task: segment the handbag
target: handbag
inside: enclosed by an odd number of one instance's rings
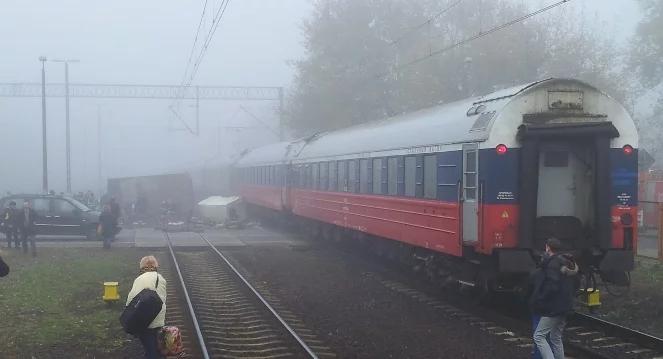
[[[161,328],[158,334],[158,347],[161,354],[165,356],[175,356],[180,355],[183,351],[183,347],[182,343],[181,334],[179,328],[175,326],[165,326]]]
[[[129,334],[136,335],[140,332],[148,328],[149,324],[153,321],[161,310],[163,305],[163,302],[156,291],[159,281],[159,276],[157,272],[157,278],[154,290],[146,288],[139,292],[124,309],[120,317],[120,322],[125,332]]]

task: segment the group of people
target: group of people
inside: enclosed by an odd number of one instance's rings
[[[19,210],[15,201],[11,201],[8,206],[2,213],[2,226],[4,226],[4,231],[6,235],[8,248],[12,248],[12,241],[17,249],[22,247],[24,253],[28,252],[28,243],[30,244],[32,256],[36,256],[35,233],[35,220],[36,216],[35,212],[31,207],[31,201],[24,201],[23,208]]]

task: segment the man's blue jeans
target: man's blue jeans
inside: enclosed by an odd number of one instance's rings
[[[539,320],[533,335],[533,339],[542,359],[564,359],[564,350],[562,340],[563,331],[566,324],[566,320],[565,316],[549,317],[542,316]]]
[[[532,333],[534,333],[535,332],[541,317],[540,315],[533,314],[532,317]],[[535,344],[533,348],[532,359],[542,359],[541,355],[536,345]]]

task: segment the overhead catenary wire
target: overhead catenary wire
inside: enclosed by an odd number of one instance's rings
[[[182,80],[178,97],[173,102],[169,107],[170,111],[174,114],[190,133],[195,134],[192,128],[184,120],[175,108],[175,106],[184,96],[186,90],[193,82],[200,66],[204,58],[222,19],[231,0],[222,0],[220,5],[212,19],[212,22],[203,41],[193,66],[191,61],[197,45],[205,14],[207,9],[208,1],[206,0],[204,4],[194,41]],[[191,68],[191,72],[189,74],[189,68]]]
[[[451,10],[465,0],[457,0],[448,6],[431,16],[424,21],[408,29],[399,35],[395,40],[387,41],[387,45],[392,46],[396,46],[404,40],[423,27],[430,24],[433,20],[437,19]],[[373,59],[374,55],[372,54],[367,54],[360,59],[354,66],[347,66],[346,70],[357,68],[365,64],[367,60]]]
[[[204,58],[210,45],[213,38],[225,13],[228,6],[231,0],[224,0],[221,4],[214,17],[206,38],[204,42],[189,79],[188,84],[189,86],[193,81],[197,73],[198,69]]]
[[[204,21],[208,3],[208,0],[205,0],[199,22],[197,27],[195,36],[194,37],[194,41],[190,51],[185,70],[181,83],[183,86],[186,80],[186,75],[187,75],[192,62],[193,57],[199,37],[201,28]]]
[[[434,20],[440,17],[448,12],[465,0],[457,0],[450,5],[439,11],[425,21],[420,23],[417,25],[408,29],[396,39],[390,42],[390,45],[395,45],[399,43],[405,39],[411,34],[428,25]]]
[[[454,49],[494,33],[509,27],[557,7],[571,1],[572,0],[562,0],[517,18],[493,27],[486,31],[482,31],[438,50],[432,51],[428,54],[414,59],[410,61],[396,66],[389,71],[377,75],[376,78],[382,78],[387,76],[390,74],[402,72],[404,69],[422,62],[436,56],[438,56]]]

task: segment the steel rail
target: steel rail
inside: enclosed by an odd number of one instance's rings
[[[641,346],[644,348],[659,352],[663,352],[663,339],[637,330],[601,319],[591,315],[576,312],[570,319],[570,321],[599,329],[610,335],[625,339],[632,340],[634,344]]]
[[[164,231],[168,246],[180,283],[189,311],[191,318],[193,324],[195,329],[198,340],[203,358],[210,359],[204,339],[191,302],[185,283],[176,258],[168,232]]]
[[[256,296],[290,334],[295,339],[302,349],[304,349],[310,358],[318,359],[317,355],[313,351],[285,321],[267,301],[263,297],[240,273],[220,251],[202,234],[198,233],[201,239],[205,241],[211,248],[228,266],[234,273]]]

